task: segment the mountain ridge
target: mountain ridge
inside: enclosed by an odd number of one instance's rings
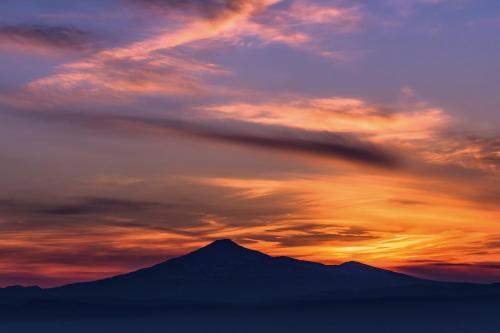
[[[301,265],[320,268],[328,268],[355,267],[364,268],[387,272],[396,274],[400,274],[415,279],[424,280],[412,276],[380,268],[356,261],[350,261],[339,264],[330,265],[318,262],[298,259],[288,256],[271,256],[262,252],[250,249],[242,246],[230,239],[217,239],[206,245],[180,256],[174,257],[150,266],[138,269],[133,271],[121,273],[111,277],[94,280],[76,282],[56,287],[46,288],[42,288],[36,285],[25,286],[17,285],[11,285],[0,289],[1,290],[29,289],[46,290],[54,290],[74,285],[78,285],[108,280],[141,272],[162,267],[180,259],[191,258],[197,258],[200,260],[219,260],[236,259],[242,259],[237,255],[258,258],[264,258],[274,260],[277,262],[292,263],[297,265]]]
[[[428,283],[424,280],[394,272],[360,264],[355,267],[351,264],[341,265],[330,265],[300,260],[289,257],[273,257],[258,251],[246,248],[228,239],[217,240],[185,255],[170,259],[150,267],[104,279],[95,281],[78,283],[50,289],[51,293],[62,296],[79,297],[124,297],[132,299],[146,299],[159,298],[172,300],[207,301],[215,300],[228,301],[244,301],[295,298],[314,293],[402,286],[419,283]]]
[[[115,311],[129,307],[133,313],[138,306],[143,312],[150,308],[161,312],[165,305],[171,310],[177,306],[195,308],[201,304],[208,307],[225,305],[244,306],[252,305],[260,307],[275,304],[322,304],[334,302],[356,302],[380,300],[385,302],[392,299],[428,300],[443,299],[467,299],[495,297],[500,298],[500,285],[489,286],[440,282],[422,279],[353,261],[337,265],[329,265],[282,256],[273,257],[264,253],[246,248],[228,239],[214,241],[214,242],[181,256],[164,261],[152,266],[100,280],[75,283],[53,288],[42,289],[38,287],[13,287],[0,289],[0,306],[28,309],[35,312],[56,309],[65,312],[67,307],[78,309],[74,311],[93,312],[100,308]]]

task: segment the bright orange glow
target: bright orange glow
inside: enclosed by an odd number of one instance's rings
[[[283,125],[311,130],[342,132],[358,132],[372,136],[374,141],[397,140],[402,140],[406,141],[428,139],[435,135],[436,131],[448,124],[448,118],[443,110],[422,105],[415,105],[410,110],[395,113],[367,103],[359,99],[347,98],[331,98],[327,99],[299,100],[292,103],[255,104],[236,104],[216,106],[207,109],[217,117],[239,119],[264,124]]]

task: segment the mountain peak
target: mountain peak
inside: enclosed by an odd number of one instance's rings
[[[237,244],[237,243],[230,239],[219,239],[214,241],[205,247],[229,248],[240,247],[242,247],[241,246]]]
[[[255,251],[241,246],[232,240],[230,239],[219,239],[191,253],[188,257],[193,257],[193,255],[197,257],[203,257],[208,260],[218,260],[216,259],[225,260],[239,260],[245,258],[253,257],[257,256],[262,257],[269,257],[257,251]]]
[[[350,261],[340,264],[338,267],[345,269],[352,270],[382,270],[379,268],[375,267],[365,264],[361,262],[355,261]]]
[[[363,263],[356,261],[347,261],[349,262],[345,262],[341,264],[340,265],[340,266],[344,266],[357,267],[365,267],[370,266]]]

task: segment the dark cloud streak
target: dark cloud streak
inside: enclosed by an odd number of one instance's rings
[[[500,263],[496,262],[464,263],[453,263],[429,261],[429,262],[422,261],[422,263],[410,264],[394,268],[398,271],[419,277],[445,281],[484,283],[494,283],[500,281]]]
[[[130,212],[146,210],[160,206],[159,204],[150,202],[126,200],[119,199],[94,197],[92,198],[85,198],[73,203],[47,204],[37,202],[37,203],[15,200],[0,200],[0,211],[32,213],[46,215],[78,215],[97,214],[109,212]]]
[[[131,117],[121,117],[116,119],[138,125],[145,125],[157,130],[161,129],[196,138],[241,145],[249,147],[263,148],[278,151],[318,156],[327,158],[342,159],[374,166],[388,168],[397,168],[399,164],[397,157],[374,145],[359,141],[354,138],[326,132],[314,132],[299,130],[294,130],[282,127],[262,125],[254,128],[245,128],[248,124],[240,122],[229,122],[213,123],[209,125],[175,119],[155,119]]]
[[[334,159],[340,159],[370,166],[394,169],[401,167],[401,160],[398,156],[374,144],[359,140],[356,136],[329,132],[309,131],[280,126],[268,125],[258,125],[241,121],[194,121],[177,118],[153,118],[130,116],[60,112],[41,112],[19,111],[18,115],[20,114],[43,121],[64,122],[82,127],[105,131],[112,134],[122,133],[140,135],[176,134],[189,138],[237,145],[283,152]]]
[[[159,10],[165,12],[180,11],[197,14],[198,15],[204,16],[210,19],[215,19],[230,13],[239,12],[242,8],[244,6],[248,4],[256,4],[258,1],[246,0],[128,0],[128,2],[134,3],[153,10],[157,11]]]
[[[90,48],[92,43],[87,32],[81,30],[74,27],[66,26],[29,25],[5,25],[0,27],[0,45],[5,43],[12,42],[27,46],[33,45],[57,49],[72,50],[81,51]]]

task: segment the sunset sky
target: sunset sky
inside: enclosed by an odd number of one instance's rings
[[[184,253],[219,238],[230,238],[245,246],[274,255],[284,255],[331,264],[354,260],[427,278],[459,281],[500,282],[500,2],[487,0],[215,0],[1,0],[0,9],[0,286],[16,284],[49,286],[110,276],[150,265]]]

